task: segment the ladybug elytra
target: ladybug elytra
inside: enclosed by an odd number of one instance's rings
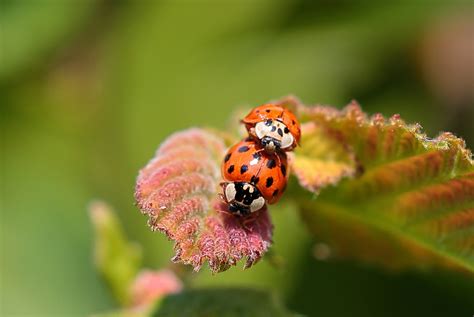
[[[241,215],[246,215],[262,208],[266,202],[272,204],[278,201],[285,190],[288,176],[287,171],[287,159],[285,154],[280,152],[272,153],[268,153],[261,147],[251,139],[245,139],[230,148],[225,157],[221,168],[223,177],[225,181],[222,183],[223,189],[223,198],[229,206],[229,211]]]

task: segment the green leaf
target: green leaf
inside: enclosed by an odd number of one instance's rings
[[[158,317],[176,317],[180,316],[199,317],[233,317],[250,316],[254,317],[265,316],[272,316],[276,317],[281,316],[295,316],[284,308],[282,304],[271,294],[263,291],[251,289],[205,289],[203,290],[191,290],[179,294],[166,297],[158,308],[152,315]]]
[[[152,317],[223,317],[265,317],[269,316],[276,317],[282,317],[297,316],[288,311],[275,296],[265,291],[250,289],[224,288],[215,288],[211,289],[200,289],[185,291],[179,294],[170,295],[158,301],[154,308],[145,311],[127,310],[103,314],[93,315],[96,317]]]
[[[323,188],[316,200],[314,195],[300,195],[297,200],[306,222],[315,236],[329,244],[333,255],[353,257],[371,263],[376,263],[396,269],[410,267],[427,268],[435,266],[453,267],[474,272],[474,166],[471,152],[465,148],[465,142],[449,133],[443,133],[435,139],[430,139],[420,132],[420,125],[407,125],[397,115],[387,120],[378,114],[369,119],[357,104],[353,103],[341,111],[328,107],[312,107],[298,106],[298,112],[303,122],[310,122],[340,143],[333,154],[336,162],[348,162],[347,157],[354,156],[358,172],[355,176],[343,179],[336,186]],[[313,177],[313,186],[308,186],[307,175],[313,175],[321,165],[307,164],[301,169],[302,162],[318,162],[318,153],[332,151],[327,145],[328,141],[309,133],[307,143],[296,151],[293,166],[303,186],[313,191],[320,187],[334,182],[321,182],[317,177]],[[347,150],[349,154],[344,161],[341,157],[341,147]],[[309,149],[304,147],[310,143]]]
[[[90,207],[90,217],[95,230],[95,240],[94,259],[96,267],[110,287],[115,297],[121,304],[125,305],[130,303],[130,287],[137,273],[141,263],[142,256],[140,247],[136,244],[127,240],[124,233],[118,218],[108,205],[102,202],[93,202]]]

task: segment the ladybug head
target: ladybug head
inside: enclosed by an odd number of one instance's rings
[[[229,205],[229,211],[236,214],[244,216],[259,210],[264,207],[265,201],[260,192],[255,186],[249,183],[243,182],[230,182],[225,184],[224,185],[224,196],[225,200]]]
[[[255,125],[255,134],[265,148],[267,152],[273,153],[278,150],[288,150],[292,148],[295,139],[285,124],[279,120],[266,119],[265,121],[259,122]]]

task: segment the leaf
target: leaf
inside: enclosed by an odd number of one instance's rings
[[[148,317],[152,316],[161,317],[223,317],[243,317],[247,316],[256,317],[263,316],[282,317],[297,316],[288,311],[275,296],[267,292],[253,289],[219,288],[213,289],[200,289],[185,291],[179,294],[168,296],[156,303],[155,308],[149,311],[126,310],[112,313],[95,315],[97,317]]]
[[[203,316],[229,317],[252,316],[252,317],[267,316],[295,316],[290,313],[270,294],[266,292],[252,289],[207,289],[202,290],[191,290],[176,295],[172,295],[165,298],[157,310],[151,316],[173,317],[184,316],[194,317]]]
[[[125,236],[121,227],[119,220],[109,206],[102,202],[97,201],[91,204],[89,209],[90,213],[90,217],[95,230],[95,238],[94,261],[97,268],[109,285],[115,297],[121,304],[125,305],[130,303],[130,287],[138,271],[141,261],[141,250],[137,244],[128,241]]]
[[[142,212],[150,217],[148,223],[152,230],[159,230],[175,241],[176,254],[173,261],[192,265],[197,272],[207,260],[213,273],[223,271],[246,257],[245,269],[259,260],[271,245],[272,226],[267,209],[261,210],[252,221],[245,221],[226,212],[227,208],[219,199],[221,177],[219,168],[226,149],[222,139],[211,133],[200,129],[191,129],[171,135],[160,147],[155,157],[141,170],[137,180],[136,193],[136,201]]]
[[[353,153],[360,170],[360,175],[341,180],[336,187],[328,187],[322,190],[317,198],[301,195],[298,199],[305,220],[316,236],[329,242],[335,254],[354,257],[368,262],[382,264],[392,268],[446,266],[474,271],[474,168],[471,152],[465,148],[465,142],[449,133],[443,133],[435,139],[430,139],[420,132],[420,125],[407,125],[396,115],[386,121],[379,113],[369,119],[357,104],[353,103],[341,111],[328,107],[307,107],[300,104],[298,112],[303,121],[311,122],[333,136]],[[302,150],[295,155],[294,164],[296,170],[311,150]],[[303,186],[308,189],[304,171],[298,175]]]
[[[298,179],[301,186],[317,194],[320,188],[336,184],[341,178],[353,176],[357,171],[358,165],[353,153],[347,144],[341,142],[339,135],[328,130],[325,126],[306,120],[302,126],[302,137],[299,145],[295,150],[295,155],[292,152],[288,153],[291,163],[291,167]],[[304,119],[304,106],[297,97],[290,95],[271,102],[289,109]]]
[[[314,192],[318,192],[320,188],[329,185],[337,184],[340,179],[349,176],[353,176],[356,171],[356,165],[355,160],[351,152],[346,149],[344,145],[321,127],[313,122],[308,122],[302,126],[302,138],[301,142],[302,146],[296,150],[296,160],[293,155],[293,160],[292,169],[299,180],[301,185],[307,189]]]

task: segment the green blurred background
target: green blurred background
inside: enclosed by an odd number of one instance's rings
[[[368,113],[399,114],[409,122],[420,122],[431,137],[441,130],[453,131],[473,146],[474,12],[472,1],[321,1],[216,1],[184,1],[2,0],[0,4],[0,78],[1,172],[1,291],[0,316],[78,316],[113,309],[116,305],[92,266],[92,229],[86,212],[88,203],[95,198],[104,199],[116,208],[130,238],[144,245],[146,266],[156,268],[168,265],[173,245],[158,233],[151,233],[133,201],[134,182],[138,171],[152,156],[159,143],[172,132],[192,126],[210,126],[226,129],[233,110],[240,106],[251,106],[292,93],[308,103],[321,103],[341,107],[356,98]],[[213,276],[205,269],[195,277],[193,286],[230,285],[256,286],[277,292],[291,310],[312,316],[471,316],[474,312],[474,283],[472,278],[448,272],[412,272],[392,273],[350,262],[319,261],[312,255],[313,243],[291,204],[283,202],[271,209],[275,224],[274,250],[284,259],[283,269],[276,269],[265,260],[246,272],[238,268]]]

